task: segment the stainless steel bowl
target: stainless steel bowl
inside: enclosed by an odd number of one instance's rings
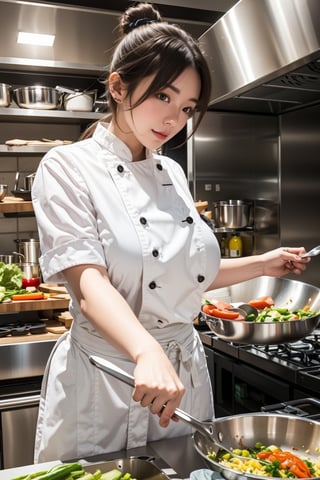
[[[10,106],[11,102],[11,86],[7,84],[3,83],[0,83],[0,107],[6,107]]]
[[[55,109],[59,106],[60,95],[55,88],[48,87],[44,86],[37,86],[33,86],[21,87],[14,90],[14,97],[16,102],[19,107],[24,108],[31,109],[48,110]]]
[[[2,201],[5,197],[7,195],[8,189],[8,185],[2,184],[0,184],[0,201]]]

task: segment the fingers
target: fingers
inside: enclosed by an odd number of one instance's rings
[[[136,385],[133,395],[133,399],[138,402],[140,402],[141,407],[149,407],[151,412],[159,416],[159,424],[163,427],[168,427],[170,420],[177,421],[179,420],[173,415],[180,403],[186,389],[180,384],[171,389],[165,388],[161,389],[157,387],[149,388],[145,385]]]

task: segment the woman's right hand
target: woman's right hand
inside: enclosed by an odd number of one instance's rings
[[[138,402],[144,407],[150,407],[151,412],[160,416],[159,424],[163,427],[168,427],[170,420],[177,421],[179,420],[173,416],[176,408],[180,405],[181,400],[185,392],[185,388],[181,382],[174,368],[166,355],[161,348],[157,351],[150,351],[144,352],[139,355],[134,373],[136,386],[133,395],[133,399]]]

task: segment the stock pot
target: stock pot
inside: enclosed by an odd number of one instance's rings
[[[20,255],[25,263],[37,264],[39,263],[40,251],[40,243],[38,240],[32,239],[28,240],[24,240],[16,239],[15,241],[17,245],[18,254]]]

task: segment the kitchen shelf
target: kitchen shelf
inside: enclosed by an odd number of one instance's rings
[[[75,124],[84,123],[88,123],[88,121],[93,121],[101,119],[104,113],[98,112],[77,112],[61,110],[49,110],[29,109],[10,107],[2,107],[0,110],[0,121],[20,122],[31,121],[34,123],[39,121],[49,123],[70,123]]]
[[[250,232],[254,231],[254,227],[252,225],[252,227],[234,228],[228,228],[220,227],[222,228],[214,227],[213,228],[214,233],[231,233],[234,231],[241,233],[239,232]]]
[[[15,72],[32,72],[49,74],[54,75],[60,74],[62,75],[66,75],[89,76],[89,77],[101,75],[105,68],[104,65],[96,64],[83,64],[57,61],[36,59],[32,58],[10,57],[0,57],[0,69]]]
[[[52,148],[58,145],[54,145],[46,146],[47,145],[39,146],[30,146],[26,145],[20,146],[11,146],[4,144],[0,144],[0,155],[2,154],[18,156],[25,155],[36,154],[34,155],[45,153],[49,151]]]
[[[33,212],[33,208],[32,201],[28,201],[15,197],[6,196],[0,203],[0,213],[8,214],[19,213],[31,213]]]

